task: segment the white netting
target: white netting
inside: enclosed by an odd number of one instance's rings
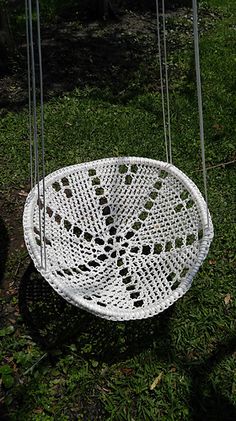
[[[80,307],[107,319],[118,320],[125,320],[149,317],[159,313],[169,306],[187,291],[196,272],[206,256],[213,236],[212,222],[207,227],[207,211],[205,202],[199,191],[189,178],[172,165],[147,159],[130,157],[107,159],[64,168],[46,177],[46,236],[47,266],[46,271],[41,267],[38,205],[42,207],[42,198],[38,201],[36,187],[32,190],[27,199],[24,214],[24,224],[25,240],[30,254],[37,268],[51,285],[67,300]]]

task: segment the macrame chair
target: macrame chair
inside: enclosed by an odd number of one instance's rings
[[[100,317],[116,321],[147,318],[156,315],[169,307],[189,289],[193,279],[207,255],[213,235],[213,228],[206,201],[194,183],[181,171],[172,164],[171,147],[169,101],[167,96],[167,124],[165,122],[165,138],[169,143],[167,150],[167,162],[137,157],[110,158],[71,166],[56,171],[45,177],[44,162],[43,108],[39,10],[38,2],[36,0],[41,98],[40,102],[41,134],[38,136],[37,118],[34,46],[32,26],[32,6],[30,0],[26,0],[29,85],[30,101],[29,125],[34,128],[30,131],[31,171],[32,189],[26,201],[23,219],[25,242],[36,268],[55,290],[69,302]],[[193,0],[194,19],[195,49],[204,181],[206,198],[206,173],[205,162],[197,23],[197,3]],[[164,77],[162,67],[158,2],[157,0],[158,46],[163,99],[164,99],[163,77],[168,81],[167,69]],[[39,142],[41,146],[40,152],[43,164],[43,177],[40,181],[39,166]],[[164,34],[164,59],[166,63],[166,43]],[[166,114],[165,104],[163,100],[163,120]],[[33,177],[33,154],[36,163]],[[165,21],[163,17],[163,33],[165,34]],[[162,4],[164,17],[164,0]]]

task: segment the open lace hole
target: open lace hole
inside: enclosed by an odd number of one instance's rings
[[[82,235],[82,230],[78,227],[74,226],[73,229],[73,234],[77,236],[78,237],[80,237],[81,233]]]
[[[72,226],[72,225],[68,220],[64,220],[64,226],[68,232],[71,228]]]
[[[97,177],[96,177],[92,179],[92,184],[93,186],[100,185],[100,179]]]
[[[90,233],[86,232],[84,234],[85,241],[86,239],[89,243],[91,241],[93,237]]]
[[[181,191],[180,197],[183,201],[184,200],[188,199],[189,195],[189,194],[185,189],[182,193]]]
[[[129,269],[125,268],[119,271],[119,272],[122,277],[127,275],[128,274],[128,270]]]
[[[139,300],[135,302],[134,301],[134,306],[137,307],[142,307],[144,303],[143,300]]]
[[[93,260],[91,261],[87,264],[91,267],[97,267],[101,265],[97,262]]]
[[[180,212],[183,207],[183,204],[178,204],[174,209],[176,213]]]
[[[131,165],[131,172],[133,173],[137,173],[138,169],[138,166],[136,164],[132,164],[134,165]]]
[[[97,302],[97,306],[98,305],[102,307],[106,307],[106,304],[101,302]]]
[[[143,222],[148,216],[148,212],[144,211],[139,214],[139,220],[140,218]]]
[[[176,238],[175,241],[175,246],[176,248],[180,248],[183,244],[183,239],[181,238]]]
[[[149,195],[151,199],[155,200],[157,198],[158,194],[156,191],[152,191]]]
[[[52,185],[53,189],[57,192],[61,190],[61,186],[60,186],[59,182],[54,182]]]
[[[114,222],[114,221],[113,217],[110,216],[106,218],[106,224],[107,226],[113,224]]]
[[[99,200],[99,204],[102,205],[107,204],[107,202],[108,202],[106,197],[101,197]]]
[[[87,272],[91,270],[85,265],[79,265],[78,267],[81,271],[86,272]]]
[[[159,174],[159,177],[163,179],[166,179],[164,178],[168,177],[168,172],[164,170],[161,170]]]
[[[147,201],[144,206],[147,210],[149,210],[153,207],[154,203],[151,201]]]
[[[105,194],[104,193],[104,189],[101,187],[98,188],[97,187],[95,191],[97,196]]]
[[[95,243],[99,245],[104,245],[104,240],[98,237],[96,238],[95,239]]]
[[[46,209],[46,211],[49,217],[52,217],[53,213],[52,209],[51,208],[47,206]]]
[[[58,214],[56,214],[55,216],[55,220],[59,226],[60,222],[61,224],[62,218],[59,214]]]
[[[117,231],[118,230],[114,227],[111,227],[109,231],[109,234],[112,236],[116,235]]]
[[[123,259],[118,259],[117,262],[117,266],[119,267],[123,265],[124,263]]]
[[[195,202],[191,199],[189,200],[188,201],[186,204],[187,209],[189,209],[193,207],[194,203]]]
[[[137,231],[138,230],[140,229],[142,225],[141,222],[135,222],[132,227],[133,229]]]
[[[126,174],[125,181],[126,186],[127,185],[131,185],[132,181],[132,176],[128,174],[127,176]]]
[[[151,247],[148,245],[146,245],[142,247],[142,254],[147,255],[149,255],[151,252]]]
[[[165,251],[167,251],[167,252],[171,250],[172,249],[172,245],[171,241],[168,241],[165,246]]]
[[[135,285],[130,285],[126,287],[126,290],[129,291],[133,291],[137,288],[136,287]]]
[[[189,268],[184,268],[180,274],[180,277],[183,278],[186,276],[189,270]]]
[[[198,240],[202,240],[203,236],[203,229],[200,229],[198,232]]]
[[[128,285],[132,280],[131,276],[129,276],[127,277],[122,279],[122,282],[126,285]]]
[[[67,198],[71,198],[73,196],[72,191],[71,189],[65,189],[64,192]]]
[[[120,174],[124,174],[127,173],[128,169],[128,167],[124,164],[123,164],[119,166],[119,172]]]
[[[196,239],[194,234],[188,234],[186,240],[186,245],[192,245],[195,241]]]
[[[93,169],[89,169],[88,172],[89,176],[91,177],[96,175],[96,170],[92,168]]]
[[[67,177],[65,177],[61,179],[61,181],[64,187],[65,186],[69,186],[69,181]]]
[[[179,282],[177,281],[176,281],[171,285],[171,289],[174,290],[179,286]]]
[[[176,273],[172,272],[167,276],[167,281],[170,283],[173,281],[176,275]]]
[[[135,299],[139,298],[140,294],[140,292],[133,292],[135,293],[131,293],[130,296],[131,299]]]
[[[160,190],[162,186],[162,182],[161,181],[157,181],[154,185],[154,189],[155,188],[158,190]]]
[[[125,237],[128,241],[130,239],[134,236],[134,232],[132,231],[128,231],[125,236]]]
[[[106,254],[102,254],[98,256],[98,258],[100,261],[104,261],[108,259],[108,256]]]
[[[103,208],[102,212],[104,216],[110,215],[111,211],[109,206],[107,206]]]
[[[161,253],[162,251],[162,245],[159,243],[158,243],[154,245],[154,254],[158,254],[157,255]]]

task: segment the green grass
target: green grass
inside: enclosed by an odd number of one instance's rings
[[[235,297],[235,249],[236,243],[235,220],[235,165],[211,168],[208,173],[209,205],[214,224],[215,236],[208,258],[196,278],[190,291],[169,311],[153,319],[127,323],[111,323],[82,314],[79,320],[80,334],[75,335],[72,342],[47,354],[29,337],[20,316],[15,324],[11,322],[1,330],[0,359],[3,363],[0,372],[4,409],[11,420],[123,420],[127,421],[160,420],[234,420],[236,412]],[[108,156],[135,155],[165,160],[161,119],[160,95],[154,92],[145,92],[145,86],[142,92],[122,103],[115,102],[112,94],[107,93],[106,100],[100,91],[78,90],[69,95],[48,102],[45,107],[47,173],[63,166]],[[220,16],[201,37],[202,70],[205,119],[207,166],[235,160],[235,128],[236,32],[235,27],[236,1],[207,0],[202,6],[216,7]],[[174,163],[192,177],[201,188],[202,183],[195,88],[193,74],[193,59],[188,46],[172,54],[172,61],[178,63],[178,77],[172,79],[174,90],[171,94]],[[1,186],[2,190],[28,183],[27,111],[8,113],[1,121],[0,140]],[[67,319],[54,320],[46,306],[42,311],[48,312],[49,331],[45,333],[46,340],[52,338],[57,329],[62,333],[69,329],[76,325],[77,312],[68,306]],[[18,255],[7,263],[7,279],[14,276],[20,256]],[[0,305],[10,305],[17,310],[18,298],[14,295],[0,298]],[[150,386],[159,375],[159,384],[151,391]],[[59,329],[59,322],[66,324]]]

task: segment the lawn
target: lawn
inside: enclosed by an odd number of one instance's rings
[[[236,419],[236,311],[235,265],[236,227],[235,219],[236,105],[235,85],[236,77],[236,0],[208,0],[200,2],[201,54],[208,180],[209,206],[214,225],[215,235],[208,257],[195,279],[189,292],[167,311],[152,319],[122,323],[108,322],[79,311],[67,304],[33,271],[21,278],[29,262],[23,243],[21,224],[22,207],[29,184],[29,155],[26,108],[2,113],[0,124],[0,240],[6,249],[2,251],[0,268],[4,274],[0,291],[0,418],[8,420],[99,420],[132,421],[155,420],[214,420],[224,421]],[[105,157],[129,155],[165,160],[165,153],[161,115],[161,100],[158,85],[158,65],[152,48],[129,77],[129,84],[117,92],[109,83],[107,88],[85,84],[59,96],[47,99],[45,107],[46,173],[68,165]],[[170,75],[173,152],[173,163],[191,177],[202,190],[202,183],[196,90],[194,76],[190,13],[169,14],[168,21],[170,31]]]

